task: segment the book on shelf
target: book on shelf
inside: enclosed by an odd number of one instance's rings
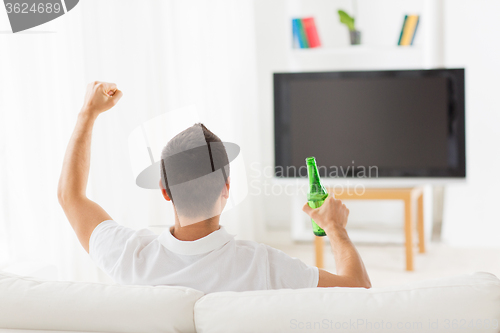
[[[299,30],[298,19],[293,19],[292,22],[293,41],[293,48],[301,48],[301,43],[299,35]]]
[[[295,48],[313,48],[321,46],[321,44],[315,22],[313,17],[309,17],[305,18],[296,18],[292,20],[293,46]]]
[[[309,46],[310,47],[312,48],[321,46],[321,44],[316,26],[315,22],[313,17],[309,17],[307,18],[303,18],[302,21],[306,34]]]
[[[405,15],[405,16],[398,43],[398,45],[402,46],[406,46],[413,45],[413,44],[418,26],[419,22],[419,15]]]

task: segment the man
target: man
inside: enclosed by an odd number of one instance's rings
[[[103,208],[86,197],[86,188],[90,164],[90,152],[92,128],[98,116],[114,106],[122,98],[122,93],[114,83],[93,82],[88,86],[83,106],[78,116],[78,120],[66,152],[58,188],[59,201],[80,242],[98,266],[121,284],[172,285],[191,287],[206,293],[220,291],[240,291],[287,288],[332,287],[371,287],[370,281],[361,258],[349,238],[345,229],[349,211],[343,203],[330,196],[319,209],[311,209],[306,203],[303,209],[328,235],[336,261],[337,275],[307,265],[269,246],[248,241],[236,240],[219,225],[220,214],[229,196],[230,180],[227,156],[220,143],[220,139],[201,124],[194,125],[173,138],[162,152],[161,192],[166,201],[173,201],[175,216],[175,225],[159,236],[146,229],[137,231],[124,227],[113,221]],[[204,163],[192,150],[192,142],[201,139],[205,141],[208,147],[218,147],[210,150],[210,165],[214,172],[214,165],[224,166],[223,178],[200,177],[200,169],[196,166]],[[196,179],[202,183],[202,187],[183,186]]]

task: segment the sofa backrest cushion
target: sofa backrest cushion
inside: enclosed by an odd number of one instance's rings
[[[203,296],[202,292],[188,288],[160,286],[156,287],[144,286],[124,286],[94,283],[72,282],[58,282],[46,281],[0,272],[0,328],[66,331],[111,332],[194,332],[193,309],[195,302]]]
[[[330,331],[353,332],[483,332],[500,332],[500,280],[490,273],[475,273],[455,277],[419,282],[397,287],[364,289],[360,288],[325,288],[267,291],[213,293],[203,297],[195,304],[195,325],[198,333],[221,332],[326,332]]]

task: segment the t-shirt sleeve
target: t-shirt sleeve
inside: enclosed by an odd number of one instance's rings
[[[134,266],[134,254],[144,246],[141,235],[144,231],[137,231],[123,226],[110,219],[99,224],[94,230],[91,235],[89,243],[89,254],[91,258],[96,264],[100,268],[117,282],[122,283],[131,283],[134,275],[132,271]]]
[[[307,265],[300,260],[292,257],[281,251],[266,245],[266,247],[268,254],[268,285],[269,289],[283,289],[287,288],[292,289],[309,288],[313,288],[317,287],[319,278],[319,272],[317,267]]]

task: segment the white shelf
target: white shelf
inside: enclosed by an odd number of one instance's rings
[[[375,46],[355,45],[350,46],[342,47],[328,47],[306,48],[296,48],[292,49],[292,53],[297,54],[312,54],[310,55],[319,54],[330,54],[334,55],[339,54],[355,54],[378,53],[385,53],[389,52],[392,53],[415,52],[420,52],[423,50],[417,46]]]
[[[293,71],[317,71],[340,70],[378,70],[401,69],[420,69],[425,67],[425,54],[424,49],[418,46],[378,46],[355,45],[351,46],[339,47],[312,48],[308,49],[290,48],[288,54],[288,67]]]

